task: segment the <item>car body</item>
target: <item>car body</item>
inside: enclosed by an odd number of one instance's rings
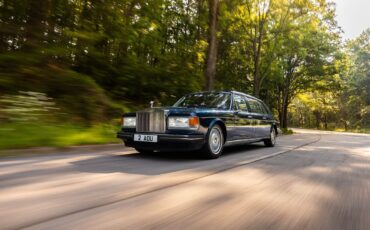
[[[141,153],[156,151],[188,151],[201,150],[209,158],[216,158],[222,153],[223,147],[233,145],[263,141],[266,146],[274,146],[278,132],[278,123],[274,118],[269,109],[262,101],[254,97],[240,92],[232,91],[213,91],[209,92],[201,92],[189,94],[183,97],[171,107],[165,107],[151,108],[133,113],[127,113],[123,115],[122,129],[117,133],[117,137],[123,140],[126,146],[133,147]]]

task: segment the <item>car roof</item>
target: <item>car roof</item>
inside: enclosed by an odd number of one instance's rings
[[[196,92],[188,94],[188,95],[200,93],[228,93],[237,94],[249,97],[249,98],[254,99],[260,101],[261,101],[261,100],[255,97],[245,93],[237,91],[229,90],[231,91],[227,90],[217,90],[219,91],[215,90],[217,91],[204,91]]]
[[[250,98],[261,101],[262,100],[253,96],[242,92],[236,91],[229,91],[236,94],[238,94],[249,97]]]

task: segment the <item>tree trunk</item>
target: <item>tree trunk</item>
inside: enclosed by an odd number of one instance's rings
[[[37,49],[39,49],[43,42],[44,36],[44,32],[46,32],[46,23],[44,22],[47,18],[48,10],[51,6],[51,0],[46,0],[48,1],[44,1],[41,5],[39,1],[30,1],[29,5],[29,9],[28,12],[29,18],[26,25],[26,35],[25,33],[26,41],[23,48],[23,49],[29,51],[34,51]]]
[[[321,117],[319,112],[317,111],[314,112],[314,113],[316,120],[316,128],[319,129],[320,129],[320,121]]]
[[[254,57],[253,59],[254,63],[253,78],[254,76],[253,88],[253,92],[254,96],[259,97],[261,85],[260,66],[261,52],[263,33],[264,21],[261,21],[259,24],[259,32],[258,37],[255,38],[253,48],[254,46]]]
[[[298,124],[299,122],[299,127],[301,127],[302,128],[304,124],[304,116],[301,111],[297,112],[299,113],[299,120]]]
[[[343,119],[342,122],[343,120],[343,124],[346,132],[347,130],[348,132],[348,125],[347,121]]]
[[[280,126],[283,128],[287,128],[288,126],[288,121],[287,117],[288,113],[288,108],[290,101],[289,97],[289,93],[287,89],[283,89],[282,91],[282,95],[281,110],[280,115],[281,113],[280,120]]]
[[[253,83],[253,95],[257,97],[259,97],[260,91],[260,84],[259,67],[259,61],[258,59],[253,62],[255,62],[254,65],[254,69],[253,78],[254,76]]]
[[[131,26],[133,14],[134,14],[134,10],[135,6],[137,6],[138,3],[141,3],[142,2],[138,0],[134,0],[130,2],[129,1],[128,5],[124,11],[123,15],[124,15],[123,19],[124,28],[126,29],[125,33],[126,37],[119,43],[119,46],[117,54],[117,61],[121,62],[123,58],[124,60],[128,55],[129,40],[128,37],[130,32],[129,31]]]
[[[217,34],[218,20],[219,4],[219,0],[208,0],[209,4],[209,23],[208,21],[209,26],[208,45],[208,49],[206,63],[205,73],[206,83],[206,87],[205,85],[206,90],[213,90],[216,73],[217,55],[218,47]]]
[[[288,118],[287,114],[288,116],[288,105],[289,105],[287,101],[284,101],[282,111],[282,120],[281,127],[285,129],[286,128],[288,128],[288,121],[287,116]]]

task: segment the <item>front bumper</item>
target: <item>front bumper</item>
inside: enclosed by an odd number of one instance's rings
[[[126,146],[136,148],[147,150],[171,151],[186,151],[199,150],[204,146],[205,142],[205,136],[202,134],[193,134],[189,135],[177,134],[169,134],[147,133],[141,133],[139,134],[158,135],[158,143],[140,142],[134,141],[134,133],[121,131],[117,133],[117,137],[123,140]]]

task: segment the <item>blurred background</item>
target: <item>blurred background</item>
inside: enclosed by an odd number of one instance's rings
[[[342,31],[336,20],[336,6],[334,2],[323,0],[290,1],[286,0],[231,0],[227,1],[209,0],[66,0],[0,0],[0,149],[21,148],[39,146],[64,146],[86,144],[116,143],[115,133],[119,128],[120,117],[122,113],[148,107],[152,99],[158,105],[171,105],[184,94],[195,91],[216,89],[237,90],[254,95],[262,99],[270,106],[285,131],[289,127],[298,127],[365,132],[370,132],[370,29],[365,30],[357,37],[344,40]]]

